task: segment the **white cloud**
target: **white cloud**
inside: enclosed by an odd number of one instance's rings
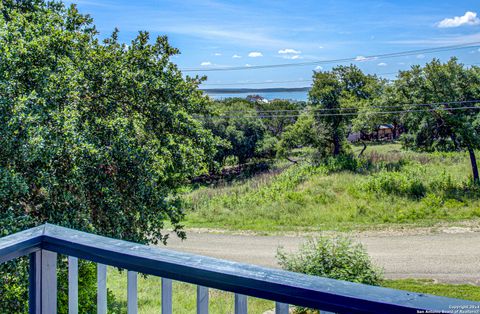
[[[323,67],[319,65],[320,66],[318,66],[314,69],[317,71],[323,70]]]
[[[213,64],[211,62],[207,61],[203,62],[199,65],[204,66],[210,66]]]
[[[217,52],[213,54],[215,55],[213,56],[222,56],[222,54]]]
[[[281,54],[297,54],[295,55],[301,54],[301,51],[293,49],[287,48],[285,49],[279,50],[278,53]]]
[[[249,57],[254,58],[259,57],[263,57],[263,54],[260,52],[259,52],[253,51],[255,52],[250,52],[248,55]]]
[[[318,46],[319,49],[324,49],[324,46]]]
[[[245,64],[245,67],[251,67],[251,65],[249,64]]]
[[[438,23],[438,27],[443,28],[450,28],[457,27],[465,25],[478,25],[480,24],[480,20],[477,16],[476,12],[467,11],[463,16],[456,16],[452,18],[446,18]]]
[[[234,54],[232,57],[232,58],[237,59],[242,58],[240,55]]]
[[[378,58],[376,57],[367,57],[359,55],[359,57],[358,55],[355,59],[355,61],[361,62],[375,60]]]
[[[425,57],[425,55],[421,54],[420,54],[415,57],[418,59],[424,59]]]
[[[378,66],[382,66],[383,67],[388,65],[388,64],[384,62],[380,62],[379,64],[378,62]]]

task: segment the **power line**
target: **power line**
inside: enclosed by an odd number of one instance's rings
[[[389,53],[367,56],[362,58],[361,60],[357,57],[353,57],[336,59],[316,61],[295,63],[274,64],[268,65],[246,66],[219,67],[215,68],[186,68],[181,71],[183,72],[199,72],[226,71],[247,70],[251,70],[273,68],[309,66],[334,63],[353,62],[357,62],[381,59],[407,56],[419,54],[426,54],[471,48],[476,48],[480,47],[480,42],[472,42],[463,44],[431,48]]]
[[[313,82],[313,80],[311,79],[304,79],[300,80],[295,80],[277,81],[273,81],[253,82],[249,82],[229,83],[217,83],[201,84],[201,86],[225,86],[246,85],[268,84],[287,83],[308,82]],[[377,76],[385,75],[389,75],[398,74],[398,72],[389,72],[391,73],[387,73],[371,74],[374,75],[379,75]]]
[[[399,114],[415,112],[424,112],[447,111],[465,110],[472,109],[479,110],[480,107],[474,106],[466,106],[464,107],[441,108],[427,109],[413,109],[409,110],[387,111],[378,111],[362,112],[362,114],[371,114],[375,115],[384,114]],[[261,119],[274,118],[296,118],[301,116],[301,114],[292,114],[290,115],[269,115],[247,116],[208,116],[208,118],[221,119],[232,119],[255,118]],[[315,114],[315,117],[344,116],[349,116],[360,115],[359,111],[354,113],[337,113],[319,114]],[[198,118],[207,118],[207,116],[195,116]]]
[[[439,102],[431,103],[427,103],[405,104],[394,105],[382,106],[368,106],[368,108],[383,109],[387,108],[412,107],[421,106],[419,107],[426,106],[453,105],[458,104],[471,104],[480,103],[480,100],[468,100],[464,101]],[[317,112],[332,111],[345,110],[345,111],[352,110],[357,110],[361,108],[347,107],[341,108],[330,108],[308,109],[287,109],[265,110],[256,110],[255,113],[262,113],[291,112]],[[245,110],[230,110],[225,113],[243,113],[243,112],[247,113],[252,112]]]
[[[305,79],[301,80],[294,80],[278,81],[274,81],[254,82],[249,82],[229,83],[219,83],[203,84],[200,86],[226,86],[245,85],[253,85],[268,84],[287,83],[307,82],[312,82],[312,79]]]
[[[299,80],[294,80],[276,81],[272,81],[252,82],[248,82],[226,83],[213,83],[201,84],[201,86],[226,86],[247,85],[261,85],[270,84],[289,83],[293,83],[308,82],[312,83],[314,81],[311,79],[303,79]],[[409,71],[407,70],[400,70],[398,71],[394,72],[382,73],[376,73],[370,75],[384,76],[397,74],[401,71]],[[480,63],[470,63],[466,64],[463,65],[468,66],[479,65]]]

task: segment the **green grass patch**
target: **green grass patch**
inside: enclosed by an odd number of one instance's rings
[[[469,184],[470,166],[467,153],[419,153],[402,151],[400,145],[394,144],[369,146],[365,153],[365,159],[357,163],[347,162],[316,166],[308,164],[293,165],[280,173],[265,173],[250,179],[221,186],[201,187],[185,195],[184,199],[187,207],[186,226],[191,227],[221,228],[235,230],[274,231],[333,230],[347,231],[368,228],[376,228],[380,225],[409,225],[428,226],[440,222],[452,222],[480,217],[480,189]],[[360,148],[354,146],[354,151]]]
[[[406,290],[419,293],[423,293],[447,297],[476,301],[480,301],[480,287],[475,285],[465,284],[452,284],[436,283],[430,279],[401,279],[399,280],[385,280],[382,284],[383,286],[395,289]]]

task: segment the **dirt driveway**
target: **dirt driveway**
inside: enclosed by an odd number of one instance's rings
[[[463,230],[452,229],[442,232],[418,234],[392,234],[378,233],[358,234],[353,237],[364,244],[376,264],[384,268],[386,278],[430,278],[443,282],[480,284],[480,232],[471,232]],[[305,237],[301,236],[267,236],[201,232],[197,231],[188,231],[188,239],[182,242],[178,239],[170,238],[168,247],[172,249],[220,258],[271,267],[278,267],[275,257],[276,251],[279,246],[283,246],[288,252],[296,250]]]

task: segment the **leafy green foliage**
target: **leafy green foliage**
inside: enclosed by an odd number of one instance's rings
[[[375,76],[365,75],[357,66],[352,65],[348,66],[338,66],[329,71],[323,71],[315,72],[313,77],[314,81],[309,96],[313,108],[318,110],[316,117],[316,127],[322,130],[323,138],[322,145],[327,147],[328,154],[336,156],[345,152],[347,131],[352,119],[352,115],[342,115],[346,113],[352,113],[352,110],[342,110],[342,108],[357,108],[360,101],[366,100],[377,95],[379,90],[381,90],[378,80]]]
[[[213,166],[222,166],[226,165],[229,159],[233,157],[236,161],[235,163],[241,165],[254,159],[262,158],[266,158],[270,159],[276,156],[279,139],[286,129],[294,123],[296,119],[293,117],[280,117],[285,114],[270,118],[271,115],[277,115],[267,112],[273,110],[299,110],[304,107],[304,103],[285,100],[275,100],[267,103],[259,102],[253,103],[244,99],[238,98],[226,98],[228,99],[212,102],[209,107],[209,115],[203,118],[204,126],[223,141],[219,145],[214,160],[218,163]],[[265,115],[270,117],[266,119],[260,119]]]
[[[322,237],[309,239],[302,245],[297,253],[287,253],[281,247],[277,252],[277,258],[280,265],[285,270],[323,277],[372,285],[380,285],[382,278],[382,274],[381,270],[373,265],[366,251],[362,245],[353,242],[350,238],[338,236],[332,237]],[[312,313],[308,309],[302,308],[297,308],[296,313]]]
[[[426,195],[427,189],[419,177],[415,172],[399,172],[401,171],[390,172],[382,171],[377,174],[374,174],[364,185],[364,189],[370,192],[393,194],[416,198],[421,198]]]
[[[354,243],[350,238],[339,236],[333,237],[321,237],[308,240],[301,247],[298,253],[291,254],[287,253],[281,249],[278,250],[277,257],[280,265],[286,270],[312,275],[372,285],[378,285],[382,277],[381,271],[373,265],[366,251],[361,244]]]
[[[211,130],[214,135],[219,137],[224,141],[222,145],[219,145],[214,159],[221,165],[225,164],[228,157],[234,157],[238,160],[238,164],[243,164],[252,158],[257,157],[257,153],[263,145],[263,141],[265,137],[266,130],[262,123],[259,119],[246,117],[244,118],[218,118],[214,117],[205,122],[205,127]]]
[[[441,150],[439,151],[465,150],[469,152],[474,180],[479,181],[478,172],[474,150],[480,148],[480,118],[478,110],[472,109],[448,110],[434,110],[438,108],[453,107],[469,107],[473,104],[451,104],[427,106],[431,111],[418,111],[418,108],[412,105],[405,105],[403,109],[417,109],[402,116],[402,122],[410,133],[403,138],[405,145],[410,148],[428,151]],[[467,68],[462,64],[458,63],[455,57],[446,63],[442,63],[436,59],[422,67],[414,66],[408,71],[401,71],[398,78],[395,82],[395,91],[397,100],[405,104],[427,103],[435,103],[478,100],[480,96],[480,68],[476,66]]]
[[[339,236],[325,237],[312,238],[304,242],[297,253],[287,253],[281,247],[277,251],[277,256],[278,262],[283,269],[304,274],[341,280],[372,285],[379,285],[383,277],[382,270],[373,265],[364,247],[359,243],[354,243],[349,237]],[[319,311],[311,310],[304,308],[296,308],[296,313],[319,313]]]
[[[75,6],[67,8],[58,2],[8,0],[0,2],[0,148],[0,234],[5,235],[45,222],[142,243],[167,240],[168,235],[162,232],[165,221],[169,222],[179,236],[184,236],[180,222],[184,215],[177,196],[179,189],[192,177],[206,172],[216,151],[217,139],[192,116],[203,113],[209,100],[198,90],[199,78],[183,78],[177,67],[169,59],[179,51],[170,46],[165,35],[151,42],[148,32],[141,32],[129,45],[118,43],[118,30],[102,42],[97,39],[97,33],[90,17],[79,13]],[[11,304],[10,311],[24,311],[26,298],[20,299],[20,304],[10,303],[9,294],[2,291],[26,285],[25,262],[20,265],[7,265],[2,268],[0,291],[1,305]],[[9,272],[19,275],[12,278],[3,275]],[[85,274],[92,278],[91,270],[84,269]]]

